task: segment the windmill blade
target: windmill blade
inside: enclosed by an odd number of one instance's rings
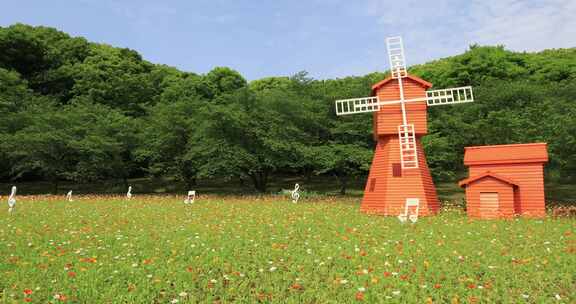
[[[473,102],[474,100],[471,86],[462,87],[445,89],[426,91],[427,95],[426,100],[428,106],[442,105],[462,103]]]
[[[402,39],[399,35],[396,37],[390,37],[386,39],[388,54],[390,63],[391,75],[394,79],[406,77],[407,75],[405,59],[404,54],[404,49]]]
[[[380,110],[380,107],[378,97],[375,96],[371,97],[367,97],[357,98],[338,100],[335,102],[337,115],[344,115],[360,113],[375,112]]]

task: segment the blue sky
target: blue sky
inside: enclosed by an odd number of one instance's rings
[[[247,0],[63,0],[3,0],[0,12],[0,26],[7,26],[16,22],[54,27],[75,36],[85,36],[88,40],[134,49],[150,62],[167,64],[189,72],[205,73],[216,66],[227,66],[237,70],[249,80],[270,76],[287,76],[306,69],[312,77],[321,79],[357,75],[386,70],[388,66],[385,44],[385,37],[399,35],[404,37],[408,65],[420,63],[461,53],[474,43],[495,45],[500,44],[517,51],[536,51],[548,48],[576,47],[576,0],[440,0],[436,1],[334,0],[281,1]]]

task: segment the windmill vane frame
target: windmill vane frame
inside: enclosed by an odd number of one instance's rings
[[[406,202],[417,200],[420,202],[419,215],[428,215],[439,211],[439,202],[427,163],[421,139],[427,132],[427,108],[431,106],[449,105],[473,102],[474,98],[471,86],[429,90],[433,84],[408,73],[406,63],[402,38],[398,36],[386,39],[391,76],[379,82],[372,87],[372,96],[335,100],[336,114],[340,116],[361,113],[373,113],[374,138],[377,142],[360,210],[364,212],[396,216],[405,210]]]
[[[414,127],[407,122],[405,104],[411,102],[426,101],[427,106],[448,105],[462,103],[474,102],[474,98],[471,86],[467,86],[426,91],[426,97],[404,99],[403,85],[402,80],[408,76],[405,59],[403,42],[400,36],[386,38],[391,73],[391,77],[398,80],[400,92],[400,100],[386,101],[380,100],[378,96],[355,98],[336,100],[335,104],[337,116],[361,113],[377,112],[384,106],[389,105],[400,104],[402,109],[403,124],[398,126],[398,133],[400,140],[405,139],[401,147],[401,155],[404,150],[410,155],[414,144],[411,139],[414,137]],[[403,169],[418,168],[417,160],[401,161]]]

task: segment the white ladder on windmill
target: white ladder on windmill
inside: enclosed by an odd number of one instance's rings
[[[398,128],[399,140],[400,152],[400,156],[402,169],[418,168],[418,158],[416,140],[414,128],[414,124],[408,124],[404,125],[399,125]]]

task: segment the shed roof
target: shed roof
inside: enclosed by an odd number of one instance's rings
[[[488,171],[478,175],[462,180],[459,183],[459,187],[463,187],[480,180],[487,177],[493,178],[511,185],[512,186],[518,186],[518,184],[512,180],[503,176]]]
[[[547,143],[529,143],[527,144],[519,144],[499,145],[483,146],[465,147],[464,164],[469,165],[498,164],[526,163],[535,162],[548,162]]]
[[[432,87],[432,83],[426,81],[418,77],[410,75],[406,75],[408,76],[404,77],[412,80],[416,82],[426,89],[428,89]],[[395,78],[389,77],[377,83],[372,86],[372,93],[375,94],[377,90]]]

